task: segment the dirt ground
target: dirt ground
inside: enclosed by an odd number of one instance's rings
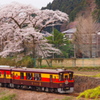
[[[53,93],[39,92],[28,90],[15,89],[11,89],[2,87],[0,87],[0,98],[3,96],[12,95],[10,94],[15,94],[16,96],[14,100],[77,100],[76,97],[75,95],[71,94],[59,94]],[[86,100],[83,98],[79,99],[78,100]],[[4,95],[1,95],[2,94]]]

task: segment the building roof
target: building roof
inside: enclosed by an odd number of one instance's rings
[[[66,72],[66,73],[69,72],[73,72],[71,71],[63,70],[59,70],[47,69],[37,69],[33,68],[29,69],[31,68],[28,68],[24,69],[12,69],[12,71],[18,71],[23,72],[27,72],[40,73],[52,73],[50,74],[54,73],[52,74],[57,74],[61,72],[63,73]]]
[[[73,28],[69,29],[65,31],[61,32],[64,33],[75,33],[76,32],[76,28]]]
[[[100,35],[100,32],[99,32],[96,34]]]
[[[4,68],[9,68],[11,66],[4,65],[0,65],[0,69],[1,67]]]

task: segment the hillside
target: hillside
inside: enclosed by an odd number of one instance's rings
[[[77,15],[81,15],[79,14],[87,16],[91,14],[94,15],[95,18],[99,20],[100,20],[100,6],[99,8],[100,4],[100,0],[54,0],[53,2],[48,4],[46,7],[42,7],[42,9],[46,9],[59,10],[68,14],[70,19],[70,21],[74,21]]]

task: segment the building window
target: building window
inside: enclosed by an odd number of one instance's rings
[[[69,38],[70,39],[72,39],[72,35],[70,33]]]
[[[92,43],[96,43],[97,42],[96,35],[94,33],[92,36]]]
[[[91,39],[91,36],[86,34],[84,38],[84,41],[86,41],[86,43],[90,43],[91,42],[90,37]]]

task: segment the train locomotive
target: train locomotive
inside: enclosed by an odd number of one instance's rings
[[[74,86],[73,71],[62,70],[60,69],[55,70],[49,69],[37,69],[31,68],[33,69],[27,68],[23,68],[25,69],[19,68],[0,68],[0,86],[3,86],[13,88],[26,88],[38,91],[56,92],[61,93],[72,93],[74,90]]]

